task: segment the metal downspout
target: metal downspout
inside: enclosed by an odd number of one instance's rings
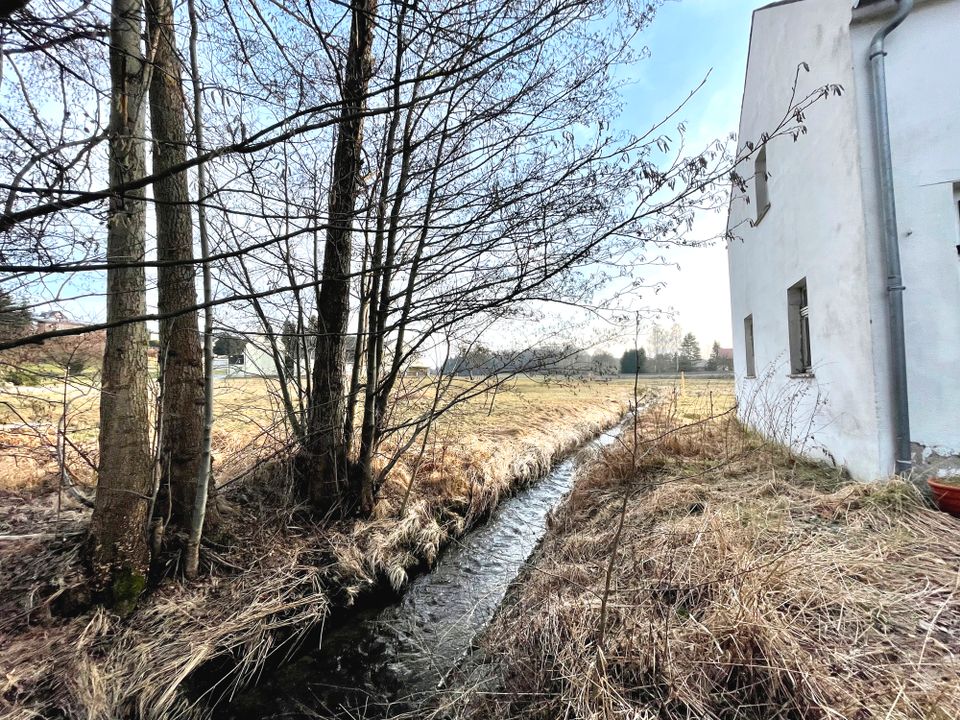
[[[887,272],[887,285],[891,378],[893,388],[895,439],[895,464],[897,474],[907,474],[912,465],[903,304],[903,290],[897,222],[885,77],[885,51],[884,44],[886,37],[902,23],[913,8],[914,0],[898,0],[897,12],[891,20],[875,34],[870,46],[869,55],[872,73],[873,100],[880,200],[882,217],[883,246]]]

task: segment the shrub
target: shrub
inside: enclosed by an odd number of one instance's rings
[[[19,368],[12,368],[5,372],[3,376],[4,381],[16,386],[29,385],[34,381],[34,375],[25,369]]]
[[[67,374],[71,376],[79,375],[83,372],[87,365],[87,360],[82,357],[76,357],[67,362]]]

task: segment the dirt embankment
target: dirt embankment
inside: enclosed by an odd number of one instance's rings
[[[445,717],[530,719],[559,717],[754,720],[960,718],[960,521],[929,508],[912,484],[898,480],[874,484],[852,483],[834,469],[806,463],[744,431],[730,415],[710,420],[682,405],[648,414],[641,423],[639,441],[610,449],[579,483],[556,517],[536,560],[483,640],[481,659],[448,699]]]

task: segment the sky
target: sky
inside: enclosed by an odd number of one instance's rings
[[[650,57],[630,69],[634,81],[624,92],[624,110],[617,124],[626,131],[642,131],[671,111],[709,74],[707,82],[677,118],[687,121],[687,137],[699,145],[737,131],[748,47],[752,11],[770,0],[667,0],[650,26],[637,39],[650,50]],[[674,319],[685,331],[696,334],[705,356],[715,339],[726,348],[732,344],[726,250],[721,243],[710,247],[672,248],[663,253],[672,266],[652,268],[643,278],[650,283],[666,283],[655,295],[650,291],[644,298],[644,306],[674,313]],[[697,238],[711,237],[725,228],[726,214],[709,213],[698,217],[693,232]]]

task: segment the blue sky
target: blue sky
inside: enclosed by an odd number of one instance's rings
[[[677,118],[687,121],[687,137],[700,144],[737,130],[752,11],[770,0],[667,0],[650,27],[639,37],[639,43],[649,48],[651,56],[630,70],[634,82],[624,93],[625,106],[618,125],[627,131],[642,131],[671,111],[710,72],[707,84]],[[732,344],[726,252],[722,245],[703,248],[678,248],[667,251],[667,259],[680,266],[651,269],[644,277],[649,281],[662,281],[667,285],[655,295],[649,292],[643,305],[677,313],[675,320],[687,331],[695,332],[705,355],[715,339],[725,346]],[[698,219],[695,234],[706,237],[724,229],[726,214],[711,214]]]

